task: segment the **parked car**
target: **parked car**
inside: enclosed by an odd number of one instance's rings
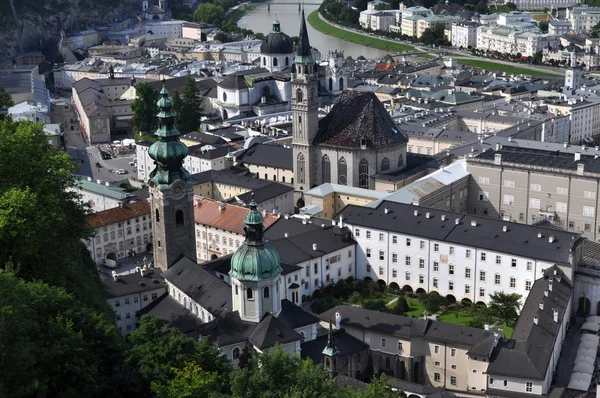
[[[116,174],[121,175],[128,174],[128,171],[123,169],[118,169],[120,170],[117,170]]]

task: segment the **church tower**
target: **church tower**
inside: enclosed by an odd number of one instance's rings
[[[294,186],[297,191],[309,190],[312,186],[312,163],[310,146],[318,131],[318,76],[309,41],[305,18],[303,9],[298,45],[295,60],[295,71],[292,81],[292,113],[293,135],[294,177]]]
[[[567,69],[565,73],[565,85],[563,89],[563,94],[575,94],[575,90],[579,89],[581,85],[581,78],[582,74],[581,67],[577,66],[576,59],[576,54],[574,50],[571,54],[570,63],[570,68]]]
[[[149,176],[151,210],[152,214],[153,249],[155,266],[165,270],[182,254],[196,262],[195,231],[193,200],[194,194],[189,172],[183,167],[183,162],[188,153],[187,146],[179,140],[180,133],[174,126],[175,115],[172,111],[173,104],[168,95],[168,91],[163,87],[160,93],[161,97],[157,104],[160,111],[157,116],[159,120],[159,127],[155,134],[159,139],[149,147],[149,156],[153,159],[156,166]]]
[[[263,219],[253,199],[250,204],[250,210],[246,215],[244,220],[245,242],[236,250],[231,259],[231,266],[230,275],[231,279],[233,311],[238,311],[242,320],[257,323],[261,321],[265,314],[270,313],[276,317],[280,314],[283,288],[283,280],[281,273],[280,257],[275,249],[265,242],[263,236],[264,232]]]

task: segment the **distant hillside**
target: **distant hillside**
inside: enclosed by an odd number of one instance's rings
[[[59,37],[62,28],[66,31],[89,28],[122,19],[126,16],[133,17],[141,7],[141,0],[0,0],[0,58],[21,51],[19,42],[21,39],[25,51],[34,50],[40,50],[49,39]]]

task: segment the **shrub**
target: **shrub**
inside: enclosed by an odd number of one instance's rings
[[[357,305],[361,303],[362,299],[362,297],[359,292],[356,291],[352,293],[348,299],[348,302],[351,304]]]
[[[432,314],[440,310],[441,306],[445,304],[445,299],[436,292],[432,291],[423,298],[423,303],[427,311]]]
[[[403,314],[410,311],[410,307],[407,302],[407,300],[403,297],[399,297],[397,302],[396,303],[395,309],[397,310],[396,313],[401,314]]]
[[[315,313],[320,314],[338,305],[342,305],[342,301],[333,297],[326,297],[322,298],[316,299],[310,305],[311,311]]]
[[[387,307],[386,306],[386,301],[383,299],[365,299],[362,304],[363,308],[370,310],[382,311],[386,311]]]

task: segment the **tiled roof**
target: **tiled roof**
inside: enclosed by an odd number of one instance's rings
[[[196,223],[209,226],[243,235],[245,226],[244,222],[244,218],[250,209],[244,207],[228,204],[224,204],[204,197],[194,208],[194,218]],[[267,228],[274,223],[278,218],[270,214],[265,214],[263,217],[264,221],[263,225]]]
[[[142,216],[150,215],[150,204],[145,200],[134,201],[136,200],[123,204],[123,207],[118,207],[98,212],[90,216],[87,221],[92,228],[97,228],[128,220]]]
[[[159,273],[148,274],[144,276],[143,277],[136,273],[119,276],[116,281],[112,277],[103,279],[102,282],[105,292],[107,298],[113,298],[125,296],[166,287],[165,281]]]
[[[231,295],[231,288],[215,275],[183,255],[182,257],[163,273],[166,280],[184,292],[193,300],[204,308],[214,316],[217,316],[224,312],[232,310]]]
[[[369,349],[368,345],[345,331],[346,330],[341,329],[339,330],[334,330],[333,338],[333,342],[338,350],[338,355],[341,357],[366,351]],[[328,332],[317,337],[316,339],[302,343],[301,357],[304,359],[309,358],[316,364],[323,364],[323,359],[322,355],[323,349],[327,346],[328,338]]]
[[[268,312],[263,318],[250,335],[248,341],[256,347],[261,350],[275,346],[277,344],[284,344],[304,339],[299,333],[289,327]]]
[[[210,322],[199,327],[198,331],[201,337],[210,337],[212,343],[219,347],[233,344],[246,342],[256,327],[256,323],[250,322],[242,321],[238,312],[224,312]]]
[[[309,325],[318,323],[319,319],[313,315],[305,311],[300,307],[294,304],[287,299],[281,301],[282,309],[277,319],[284,324],[293,329]]]
[[[284,169],[289,170],[293,170],[293,153],[292,149],[277,145],[273,145],[257,144],[246,150],[236,159],[243,163]]]
[[[166,293],[160,297],[149,305],[143,308],[140,312],[140,316],[145,314],[161,318],[167,320],[165,327],[173,328],[177,328],[185,334],[195,334],[195,329],[202,325],[201,320],[196,317],[193,313],[177,302],[173,297]]]
[[[377,148],[406,143],[408,139],[401,133],[380,101],[374,93],[353,90],[344,92],[329,114],[319,122],[319,130],[313,142],[315,144],[321,144],[355,148],[361,148],[361,139],[365,139],[367,148]]]

